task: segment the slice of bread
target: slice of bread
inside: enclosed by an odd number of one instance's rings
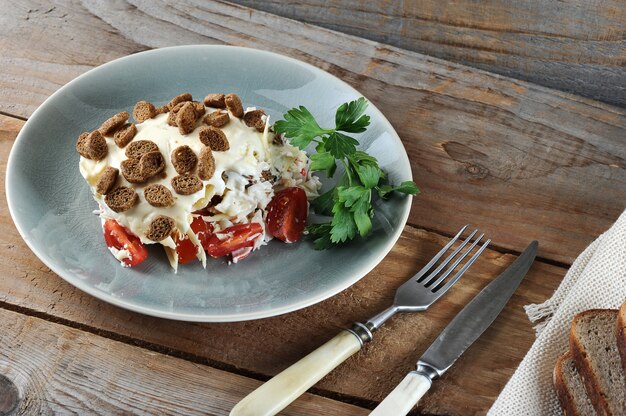
[[[618,314],[617,323],[617,333],[616,331],[618,349],[620,353],[621,357],[622,367],[625,374],[626,374],[626,300],[620,307]]]
[[[565,416],[591,416],[597,414],[587,394],[581,377],[572,359],[571,354],[567,352],[559,358],[554,369],[553,376],[553,380],[558,399],[564,412]]]
[[[582,377],[588,395],[597,413],[603,415],[622,416],[626,415],[626,382],[616,341],[616,326],[618,310],[595,309],[582,312],[575,316],[572,322],[570,330],[570,351],[574,362]]]

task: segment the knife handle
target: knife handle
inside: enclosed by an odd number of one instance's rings
[[[327,374],[348,358],[361,349],[362,342],[354,333],[344,330],[335,337],[291,366],[281,372],[255,390],[239,402],[230,412],[230,416],[268,416],[277,414]]]
[[[401,416],[405,415],[412,409],[431,386],[431,379],[417,372],[413,371],[408,374],[396,388],[376,407],[370,416]]]

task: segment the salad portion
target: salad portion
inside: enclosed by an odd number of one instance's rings
[[[90,186],[98,206],[106,243],[113,255],[125,266],[136,266],[147,258],[146,244],[160,244],[164,247],[171,265],[176,271],[179,264],[200,261],[206,267],[207,257],[228,257],[233,263],[242,260],[275,237],[289,243],[298,241],[303,233],[308,212],[308,201],[316,197],[321,184],[309,171],[310,162],[305,152],[287,143],[269,127],[269,118],[262,109],[250,108],[244,109],[238,95],[210,94],[201,102],[193,101],[191,94],[181,94],[160,108],[143,100],[136,104],[132,114],[136,123],[130,122],[130,114],[123,112],[110,117],[96,130],[81,134],[75,146],[80,156],[79,170]]]
[[[96,131],[81,133],[75,147],[80,156],[80,172],[90,186],[98,206],[106,245],[123,266],[131,267],[142,263],[148,256],[146,244],[162,244],[174,271],[181,264],[199,260],[205,268],[208,257],[227,257],[235,264],[274,238],[290,243],[300,240],[305,232],[311,235],[315,249],[327,249],[370,233],[375,212],[373,200],[387,200],[393,192],[414,195],[420,191],[412,180],[392,186],[374,156],[356,148],[360,142],[351,135],[365,132],[371,119],[365,113],[368,103],[363,97],[337,108],[334,128],[322,128],[305,107],[293,108],[271,127],[264,110],[251,107],[245,110],[237,94],[208,94],[202,102],[194,101],[191,94],[183,93],[159,108],[146,101],[137,102],[133,111],[134,124],[125,111],[107,119]],[[320,196],[321,181],[311,172],[322,171],[331,178],[339,169],[341,175],[334,187]],[[310,201],[317,214],[327,217],[328,221],[306,226]],[[304,149],[313,143],[316,151],[309,159]]]

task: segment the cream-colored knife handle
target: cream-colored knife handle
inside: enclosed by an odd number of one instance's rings
[[[416,372],[410,372],[402,381],[373,411],[369,416],[402,416],[407,414],[417,403],[422,396],[427,392],[431,385],[431,379]]]
[[[239,402],[230,412],[230,416],[266,416],[275,415],[291,403],[322,378],[361,348],[361,341],[351,332],[344,330],[326,343],[274,377],[262,385]]]

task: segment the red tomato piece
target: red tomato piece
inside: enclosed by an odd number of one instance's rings
[[[178,260],[179,264],[185,264],[197,259],[197,247],[186,235],[182,239],[178,234],[176,237],[176,251],[178,255]],[[210,234],[210,226],[200,217],[195,217],[191,224],[191,228],[198,238],[203,248],[205,248]]]
[[[209,238],[212,232],[213,227],[208,223],[204,221],[201,217],[195,217],[191,224],[191,228],[198,238],[201,244],[205,249]]]
[[[296,187],[289,187],[277,193],[267,207],[267,212],[266,223],[268,232],[273,236],[285,242],[290,243],[297,241],[300,239],[304,230],[308,213],[307,198],[303,189]]]
[[[261,224],[257,223],[250,223],[248,224],[238,224],[215,233],[210,236],[205,247],[209,255],[216,258],[224,256],[244,247],[253,247],[256,239],[262,234],[263,230]]]
[[[143,262],[147,258],[148,253],[144,245],[139,238],[131,233],[119,224],[117,221],[109,219],[104,222],[104,235],[105,241],[108,247],[112,247],[118,250],[126,250],[130,253],[130,257],[122,260],[123,263],[128,266],[133,267]]]
[[[178,256],[178,264],[185,264],[197,259],[197,246],[187,237],[181,239],[178,234],[176,237],[176,252]]]

